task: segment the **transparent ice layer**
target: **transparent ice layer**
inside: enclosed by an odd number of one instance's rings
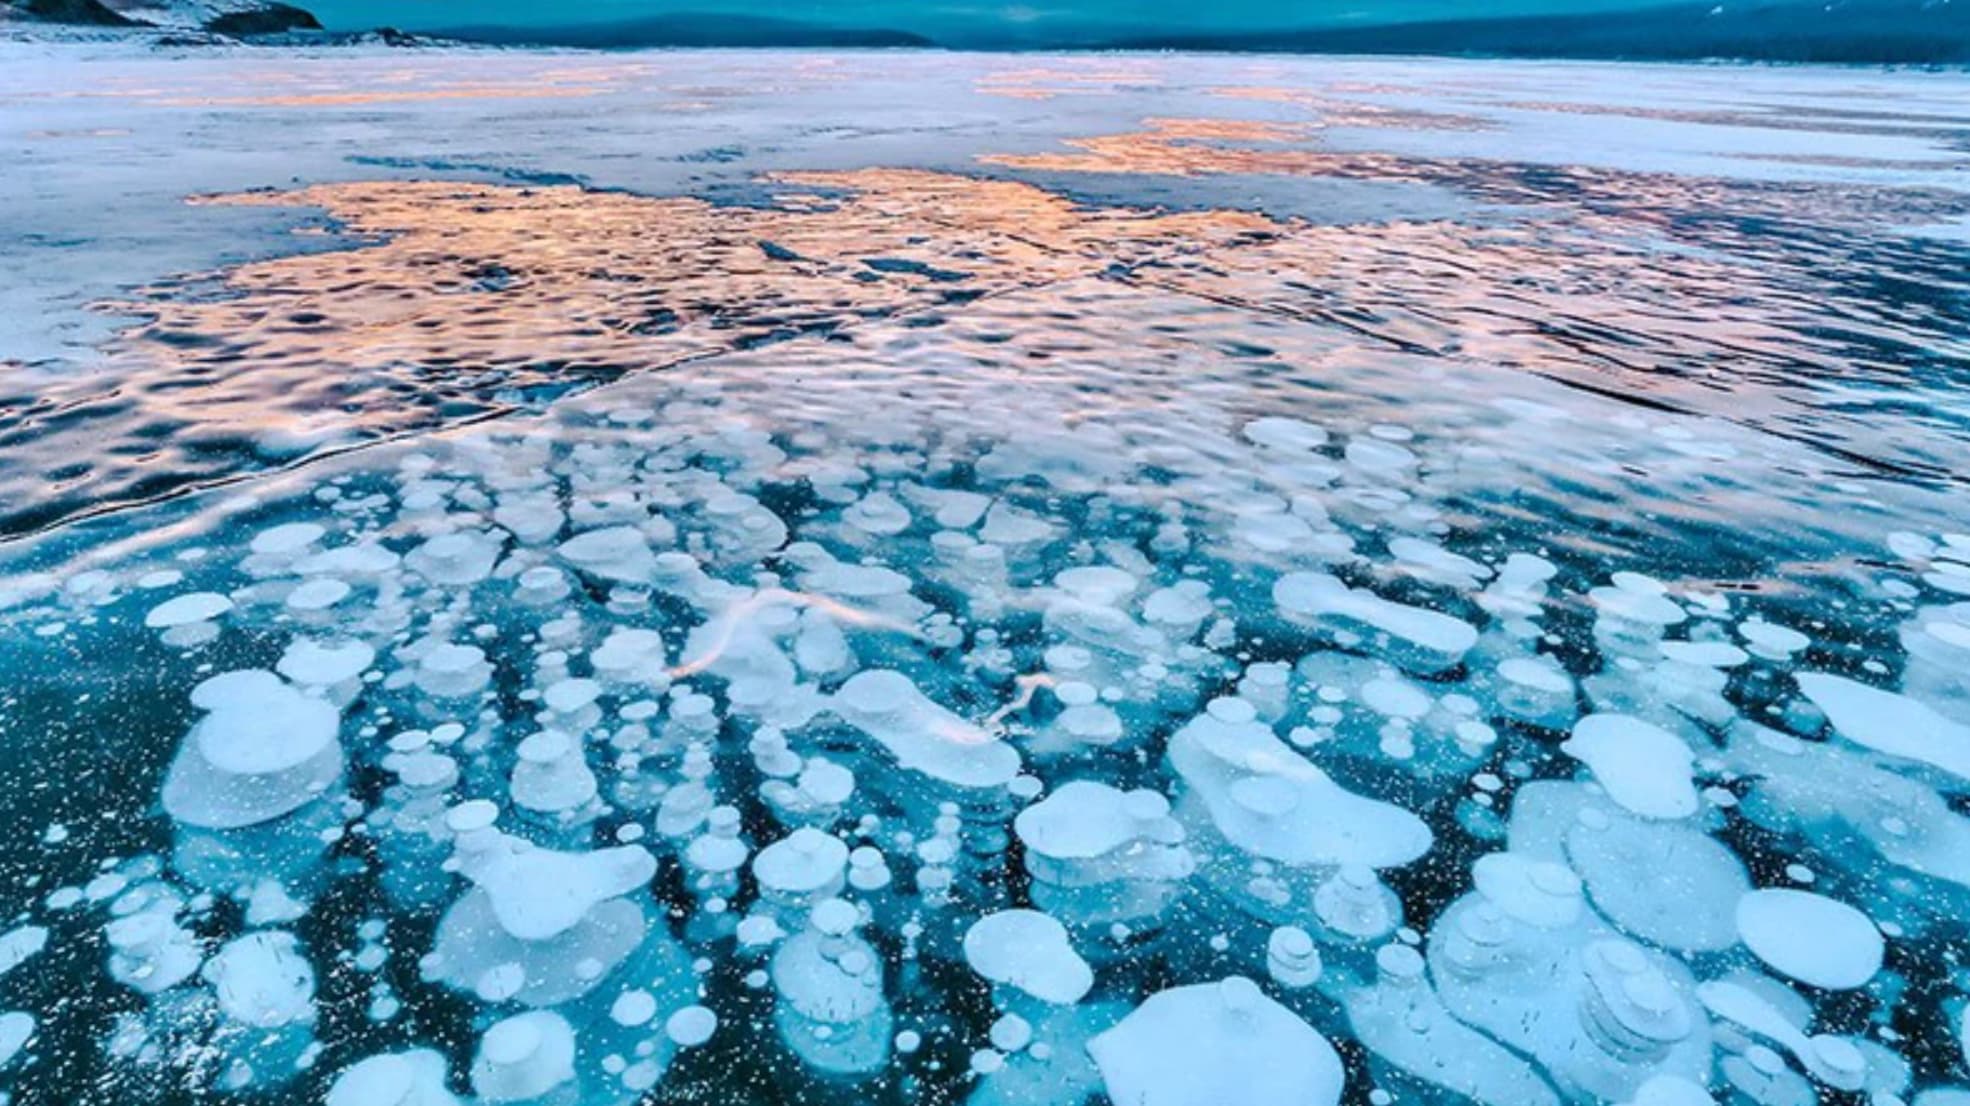
[[[1855,301],[1799,315],[1805,245],[1781,281],[1663,257],[1603,221],[1709,185],[1578,170],[1576,222],[1319,229],[1245,213],[1148,213],[950,173],[838,173],[782,181],[810,197],[748,212],[568,187],[372,183],[307,192],[375,240],[229,269],[221,297],[159,296],[160,326],[122,345],[168,365],[158,391],[268,447],[258,463],[225,454],[173,499],[108,494],[1,548],[0,1077],[9,1104],[968,1103],[974,1106],[1336,1106],[1340,1103],[1961,1106],[1969,981],[1959,963],[1970,880],[1970,542],[1948,398],[1874,380],[1898,411],[1838,411],[1848,434],[1802,432],[1795,400],[1834,415],[1854,378],[1711,391],[1704,374],[1587,372],[1564,351],[1764,366]],[[1160,120],[1027,171],[1256,175],[1315,164],[1256,122]],[[241,360],[272,378],[364,391],[347,405],[226,399]],[[976,72],[985,96],[1057,95],[1073,76]],[[1583,316],[1541,329],[1552,304],[1641,304],[1616,337]],[[1550,179],[1443,162],[1437,168],[1494,198]],[[1771,213],[1876,202],[1843,186],[1772,201]],[[493,366],[486,389],[446,376],[446,351]],[[1213,99],[1299,104],[1225,75]],[[1731,304],[1699,342],[1677,309]],[[591,372],[548,400],[507,392]],[[290,438],[297,408],[341,429]],[[298,197],[257,195],[205,208],[281,207]],[[1323,300],[1320,280],[1381,298]],[[164,416],[137,402],[103,426]],[[1932,151],[1905,133],[1876,154]],[[1148,64],[1119,58],[1105,88]]]

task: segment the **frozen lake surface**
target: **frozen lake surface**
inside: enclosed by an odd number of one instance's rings
[[[1338,1103],[1961,1106],[1970,1100],[1970,968],[1970,75],[1837,70],[1231,57],[782,52],[186,51],[0,41],[0,1084],[10,1104],[969,1103],[975,1106],[1333,1106]]]

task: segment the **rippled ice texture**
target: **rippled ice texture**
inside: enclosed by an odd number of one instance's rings
[[[1964,508],[1967,81],[1951,74],[1173,57],[987,58],[931,54],[134,53],[0,44],[0,102],[13,191],[0,215],[2,690],[0,1072],[15,1103],[839,1102],[1297,1106],[1355,1104],[1966,1102],[1962,946],[1970,883],[1970,514]]]

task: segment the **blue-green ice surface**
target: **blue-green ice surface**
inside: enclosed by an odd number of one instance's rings
[[[1962,945],[1970,904],[1970,460],[1965,79],[1953,74],[1257,59],[312,51],[179,56],[117,45],[0,44],[0,123],[27,173],[2,212],[0,420],[0,1083],[8,1104],[969,1103],[975,1106],[1335,1106],[1339,1103],[1961,1106],[1967,1091]]]

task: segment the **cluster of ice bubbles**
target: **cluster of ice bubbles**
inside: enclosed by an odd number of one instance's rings
[[[1044,436],[940,443],[929,430],[777,434],[680,404],[603,411],[591,429],[461,435],[315,480],[305,494],[261,503],[238,543],[186,542],[130,564],[12,581],[11,617],[48,635],[132,625],[199,664],[194,711],[160,786],[169,851],[103,860],[93,882],[54,890],[0,942],[0,971],[32,971],[54,927],[99,926],[104,974],[133,996],[99,1045],[108,1070],[166,1072],[174,1086],[358,1106],[629,1103],[659,1093],[692,1050],[722,1050],[782,1082],[733,1091],[757,1099],[1173,1106],[1329,1106],[1342,1100],[1482,1103],[1960,1103],[1961,1006],[1952,957],[1970,888],[1970,537],[1899,533],[1875,614],[1898,627],[1904,656],[1841,673],[1807,664],[1816,642],[1737,597],[1619,571],[1575,586],[1536,546],[1459,551],[1426,482],[1432,441],[1394,426],[1343,436],[1294,418],[1245,421],[1233,467],[1264,486],[1172,493],[1170,446]],[[18,1089],[34,1079],[39,1012],[0,1015],[0,1052]],[[366,916],[326,925],[321,904],[350,879],[376,885]],[[463,1009],[464,1037],[420,1039],[413,1007]],[[233,635],[258,642],[256,663],[221,664]],[[347,1009],[326,1036],[326,976]]]

